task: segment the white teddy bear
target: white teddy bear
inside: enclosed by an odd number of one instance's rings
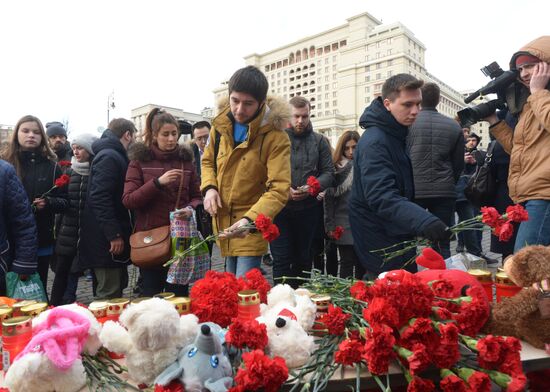
[[[10,366],[5,378],[5,385],[12,392],[77,392],[86,385],[86,373],[80,357],[81,353],[95,355],[101,346],[99,335],[101,327],[92,313],[88,309],[74,304],[62,306],[43,312],[33,319],[33,346],[28,345],[25,353]]]
[[[100,335],[100,340],[109,351],[126,355],[126,363],[130,377],[138,383],[149,384],[170,365],[175,361],[181,348],[192,342],[196,337],[198,326],[198,319],[195,315],[189,314],[180,317],[173,304],[163,299],[153,298],[134,304],[130,304],[120,315],[119,323],[107,321],[104,325]]]
[[[316,306],[307,295],[297,295],[293,289],[287,284],[279,284],[272,288],[268,294],[267,305],[261,305],[261,316],[257,318],[258,322],[266,325],[268,340],[267,352],[271,356],[279,356],[283,358],[289,368],[295,368],[304,365],[316,348],[313,336],[308,335],[307,331],[311,330],[315,320]]]

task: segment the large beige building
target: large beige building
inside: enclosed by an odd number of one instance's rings
[[[162,109],[171,114],[178,120],[186,121],[191,124],[193,124],[199,121],[204,121],[202,120],[210,121],[210,118],[203,117],[203,115],[189,112],[186,112],[181,109],[164,106],[160,105],[148,104],[131,110],[131,119],[135,125],[138,131],[137,138],[139,140],[141,140],[143,131],[145,129],[146,119],[148,114],[152,109],[157,107]],[[191,138],[187,135],[183,135],[184,140]],[[206,110],[206,108],[202,110]]]
[[[245,57],[246,63],[260,68],[269,80],[271,94],[280,96],[286,100],[298,95],[308,98],[312,106],[312,120],[314,129],[328,136],[334,144],[343,130],[358,129],[358,121],[365,108],[375,98],[381,94],[381,88],[386,78],[399,73],[408,73],[427,81],[433,81],[440,86],[442,94],[438,111],[453,118],[457,111],[464,107],[463,98],[461,94],[428,72],[425,67],[425,47],[410,30],[400,23],[384,25],[368,13],[364,13],[349,18],[345,24],[289,44],[262,54],[253,54]],[[216,100],[227,93],[227,82],[214,90]]]

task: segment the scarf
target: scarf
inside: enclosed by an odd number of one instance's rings
[[[73,171],[82,176],[89,176],[90,170],[90,162],[81,162],[83,163],[78,162],[74,156],[73,156],[71,160],[71,167]]]

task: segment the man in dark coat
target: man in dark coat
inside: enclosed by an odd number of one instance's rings
[[[361,263],[366,270],[370,279],[382,272],[403,267],[410,271],[417,271],[415,262],[404,265],[416,255],[413,251],[385,262],[381,255],[372,251],[392,246],[404,241],[413,240],[415,236],[420,235],[434,242],[449,239],[450,235],[447,226],[439,219],[412,201],[414,197],[414,187],[411,164],[406,151],[406,139],[409,127],[416,118],[422,98],[421,90],[422,82],[407,74],[399,74],[387,79],[382,88],[382,96],[373,101],[360,118],[360,126],[365,129],[354,155],[354,174],[352,190],[349,206],[349,214],[355,250]]]
[[[413,171],[415,191],[415,202],[439,218],[448,226],[452,226],[456,199],[455,186],[462,172],[464,165],[464,140],[461,128],[456,121],[439,113],[436,108],[440,99],[440,87],[434,83],[426,83],[422,88],[422,109],[411,127],[407,140],[407,147],[411,160]],[[443,241],[434,245],[434,249],[440,253],[444,258],[450,258],[450,241]]]
[[[67,132],[63,124],[59,122],[50,122],[46,124],[46,133],[48,137],[48,142],[50,146],[55,153],[59,162],[70,162],[72,157],[72,150],[70,144],[67,140]],[[69,166],[61,165],[63,170],[65,174]]]
[[[128,281],[127,268],[130,253],[129,238],[131,231],[131,223],[129,213],[122,203],[122,198],[126,173],[129,162],[127,155],[127,149],[132,142],[136,131],[134,124],[128,120],[122,118],[112,120],[100,139],[92,144],[92,149],[95,155],[91,167],[88,183],[88,190],[81,225],[81,237],[79,246],[80,256],[80,269],[93,268],[97,282],[96,299],[108,299],[122,296],[122,291],[126,286]]]
[[[34,217],[23,186],[17,175],[13,166],[4,160],[0,160],[0,295],[6,295],[5,276],[7,272],[12,271],[20,275],[29,275],[37,271],[37,249],[38,245],[37,234],[37,228]]]
[[[306,189],[302,189],[311,175],[319,181],[321,191],[333,186],[335,169],[332,160],[330,148],[326,139],[320,134],[314,132],[310,121],[310,104],[307,99],[297,96],[290,100],[292,127],[286,130],[291,143],[291,185],[288,202],[281,212],[275,217],[274,222],[280,230],[280,236],[271,243],[270,247],[273,258],[273,276],[275,280],[284,276],[302,276],[304,271],[311,271],[313,258],[312,246],[315,234],[318,230],[319,226],[324,224],[322,217],[323,206],[316,197],[310,195]],[[296,286],[301,282],[291,281],[291,285]]]

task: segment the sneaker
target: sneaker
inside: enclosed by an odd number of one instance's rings
[[[270,254],[268,253],[263,256],[262,259],[263,264],[267,265],[268,266],[272,266],[273,264],[273,260]]]

